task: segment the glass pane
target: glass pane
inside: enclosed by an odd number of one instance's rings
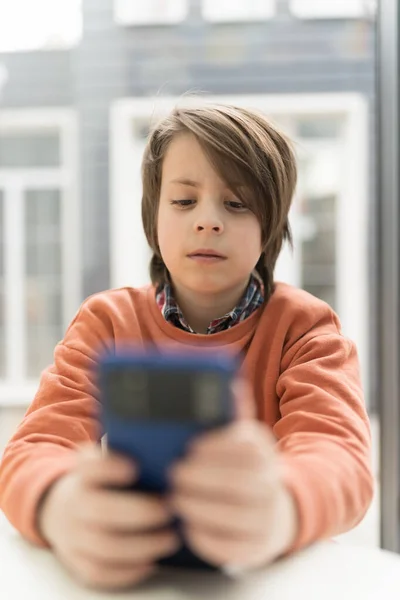
[[[298,137],[307,139],[328,138],[337,137],[341,131],[343,123],[342,119],[329,116],[324,117],[318,116],[313,117],[304,117],[296,119],[296,133]]]
[[[51,167],[60,166],[60,148],[59,135],[54,132],[34,132],[14,133],[0,134],[0,168]]]
[[[336,237],[335,224],[336,196],[310,197],[303,203],[304,214],[309,218],[308,235],[303,236],[302,249],[302,260],[301,271],[302,287],[306,290],[327,302],[336,310]]]
[[[150,132],[151,128],[151,124],[149,119],[144,119],[136,118],[133,124],[132,131],[135,138],[139,140],[146,140]]]
[[[37,377],[43,368],[52,361],[54,346],[62,337],[62,288],[61,235],[61,200],[59,190],[37,190],[25,192],[25,217],[26,311],[27,333],[27,377]]]
[[[4,281],[5,267],[4,262],[5,258],[4,245],[4,194],[2,190],[0,190],[0,379],[5,377],[6,362],[5,351],[5,296]]]
[[[313,144],[305,148],[305,153],[299,162],[300,216],[300,228],[301,233],[299,242],[301,246],[301,287],[330,304],[336,311],[337,281],[336,214],[340,181],[338,145],[334,139],[330,142],[326,140],[323,144]]]

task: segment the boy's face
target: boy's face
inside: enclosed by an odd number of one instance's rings
[[[177,292],[189,292],[201,295],[242,293],[261,254],[261,227],[254,213],[247,209],[220,178],[213,168],[197,140],[190,133],[177,135],[170,144],[163,161],[162,178],[158,217],[158,238],[161,254]]]

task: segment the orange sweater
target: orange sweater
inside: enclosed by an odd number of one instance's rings
[[[300,526],[294,547],[299,548],[317,539],[338,534],[354,526],[364,515],[371,501],[373,486],[370,464],[370,432],[360,384],[358,360],[354,344],[341,334],[338,319],[329,306],[305,292],[284,284],[279,284],[269,301],[244,321],[225,331],[211,335],[192,334],[178,329],[165,321],[156,303],[152,286],[139,289],[126,288],[99,293],[86,300],[69,327],[63,340],[55,349],[54,362],[42,375],[39,390],[23,421],[6,448],[0,468],[0,507],[14,526],[27,538],[37,544],[44,544],[36,528],[36,511],[42,495],[54,481],[73,467],[78,445],[100,437],[97,418],[98,396],[92,371],[99,353],[111,347],[117,348],[132,341],[151,341],[158,345],[167,343],[182,347],[222,347],[228,351],[244,353],[243,371],[252,385],[259,418],[273,429],[282,458],[284,478],[296,501],[300,517]]]

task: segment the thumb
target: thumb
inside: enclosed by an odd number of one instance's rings
[[[232,387],[236,420],[243,421],[256,419],[256,403],[249,383],[245,379],[241,378],[235,381]]]

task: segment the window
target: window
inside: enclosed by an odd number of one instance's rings
[[[131,0],[114,0],[114,13],[116,22],[122,25],[139,25],[162,24],[172,24],[182,21],[186,18],[188,10],[188,0],[147,0],[144,2],[138,2]]]
[[[65,328],[76,311],[80,301],[80,274],[77,268],[79,252],[77,176],[77,134],[75,117],[71,111],[59,110],[4,112],[0,122],[0,403],[24,403],[31,398],[41,372],[52,360],[54,347],[64,334]]]
[[[299,216],[302,225],[301,248],[302,255],[300,273],[301,285],[305,290],[329,303],[334,309],[338,311],[337,284],[338,270],[337,259],[337,236],[336,227],[338,206],[340,190],[340,147],[333,138],[328,137],[320,143],[302,138],[298,138],[302,153],[299,159],[299,177],[298,194]]]
[[[82,27],[81,0],[34,0],[14,0],[10,2],[0,2],[0,52],[9,52],[27,50],[60,48],[75,45],[81,37]]]
[[[4,64],[0,62],[0,101],[1,99],[3,89],[6,84],[8,80],[9,76],[8,70]]]
[[[250,2],[247,0],[236,0],[233,2],[230,0],[203,0],[202,7],[203,17],[207,20],[214,22],[219,22],[252,21],[263,20],[271,18],[275,12],[275,0],[253,0]]]
[[[290,10],[296,17],[307,19],[313,19],[358,18],[371,14],[375,8],[375,3],[371,0],[321,0],[317,1],[313,0],[290,0]]]
[[[5,168],[55,167],[60,165],[60,143],[58,132],[44,132],[40,131],[24,132],[14,132],[1,134],[0,136],[0,169]]]
[[[62,298],[62,242],[61,199],[60,188],[27,190],[24,195],[24,208],[25,268],[25,315],[27,342],[26,349],[26,369],[28,378],[35,378],[45,365],[49,363],[56,343],[63,337]]]
[[[4,194],[0,189],[0,378],[5,377],[6,365],[5,331],[5,317],[4,298],[5,294],[4,275],[5,270],[4,263]]]
[[[286,244],[279,257],[275,272],[276,280],[282,280],[305,289],[329,303],[338,312],[345,334],[355,340],[359,349],[365,388],[367,392],[368,354],[368,318],[365,298],[368,294],[366,241],[367,185],[368,110],[365,101],[357,94],[333,94],[209,97],[204,101],[225,102],[260,109],[295,140],[299,171],[299,182],[291,213],[291,222],[294,240],[294,253]],[[112,108],[110,173],[111,177],[111,286],[116,287],[127,285],[139,286],[149,282],[148,268],[150,252],[142,230],[140,205],[141,197],[140,167],[148,123],[155,121],[175,106],[178,98],[159,98],[153,103],[146,99],[137,98],[117,101]],[[187,98],[184,102],[191,103],[199,100]]]

